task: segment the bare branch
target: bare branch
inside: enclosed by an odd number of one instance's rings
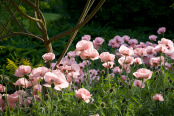
[[[49,42],[53,42],[55,40],[67,35],[77,30],[83,26],[93,17],[103,4],[105,1],[106,0],[100,0],[100,1],[96,7],[94,9],[89,15],[83,22],[79,24],[75,27],[65,32],[59,34],[51,38]]]
[[[62,59],[65,55],[67,51],[72,43],[75,37],[78,32],[78,30],[77,30],[74,32],[73,33],[68,41],[68,42],[64,50],[58,60],[54,68],[55,69],[56,69],[56,65],[60,63]],[[91,3],[90,0],[88,0],[82,13],[79,19],[77,24],[79,24],[83,21],[84,21],[85,18],[88,12],[95,0],[93,0]]]
[[[15,14],[17,10],[13,11],[15,12],[13,14],[11,10],[10,8],[11,7],[9,7],[5,4],[4,4],[6,8],[7,8],[11,15],[12,15],[7,24],[5,27],[7,27],[10,22],[12,19],[13,17],[14,19],[19,26],[24,32],[29,33],[28,31],[24,29],[24,28],[17,19],[16,20]],[[22,0],[21,0],[18,5],[19,6],[21,4]],[[1,32],[0,36],[2,34]]]
[[[17,32],[13,32],[13,34],[11,34],[0,37],[0,40],[8,37],[19,35],[24,35],[28,36],[41,40],[43,42],[45,41],[40,37],[29,33]]]
[[[19,7],[18,7],[14,1],[15,0],[11,0],[12,3],[18,12],[22,14],[20,15],[22,15],[30,20],[37,22],[43,22],[41,20],[30,16],[21,11]]]
[[[9,24],[15,15],[16,11],[15,9],[14,13],[12,13],[9,7],[4,3],[5,6],[8,10],[12,16],[11,16],[9,20],[4,27],[0,33],[0,36],[4,31],[5,29]],[[21,0],[18,5],[19,6],[21,4],[22,0]]]

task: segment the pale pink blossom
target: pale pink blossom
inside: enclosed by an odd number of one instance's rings
[[[118,67],[116,67],[113,69],[113,73],[121,73],[122,72],[120,68]]]
[[[45,67],[37,67],[39,68],[34,68],[31,72],[29,76],[30,81],[31,80],[34,80],[34,78],[37,78],[38,81],[39,78],[43,79],[43,78],[45,74],[45,73],[51,71],[47,68]]]
[[[67,53],[67,57],[68,56],[72,58],[74,58],[76,56],[75,51],[70,51]]]
[[[164,27],[160,27],[157,31],[158,34],[161,34],[166,32],[166,28]]]
[[[156,35],[150,35],[149,38],[151,41],[156,41],[157,37]]]
[[[124,75],[122,75],[121,78],[123,81],[126,81],[126,76]]]
[[[47,83],[44,84],[45,87],[51,87],[51,84],[54,83],[55,85],[54,89],[57,90],[61,91],[62,88],[67,88],[69,85],[69,83],[67,82],[65,77],[63,73],[62,73],[58,70],[54,70],[51,72],[47,72],[44,77],[44,79]]]
[[[34,95],[38,95],[38,91],[40,93],[42,93],[42,86],[38,84],[34,86],[33,89],[33,93]]]
[[[89,35],[84,35],[82,38],[82,40],[85,40],[90,41],[91,40],[91,36]]]
[[[100,54],[100,58],[102,62],[113,62],[115,58],[115,55],[113,54],[108,53],[110,52],[103,52]]]
[[[64,68],[64,70],[67,72],[63,72],[66,74],[74,78],[77,78],[80,74],[80,68],[78,64],[72,64],[71,66],[67,66],[67,64]]]
[[[93,43],[90,41],[84,40],[79,41],[76,45],[76,50],[75,51],[76,55],[78,55],[83,51],[88,49],[92,47],[93,49]]]
[[[161,44],[165,46],[168,50],[174,50],[174,44],[171,40],[164,38],[162,38],[161,41],[158,41],[158,44]]]
[[[123,66],[124,64],[127,65],[132,65],[134,61],[134,58],[130,56],[125,57],[124,55],[123,57],[122,57],[118,59],[118,63]]]
[[[138,44],[138,40],[136,39],[131,39],[127,42],[131,45],[134,44],[134,45]]]
[[[119,53],[120,53],[125,56],[130,56],[134,54],[134,51],[133,50],[129,48],[124,45],[120,45],[122,46],[119,48]]]
[[[17,80],[14,84],[15,86],[19,86],[25,88],[26,87],[27,88],[32,86],[31,82],[24,78],[21,78]]]
[[[104,39],[100,37],[96,37],[95,40],[93,40],[94,49],[95,48],[98,50],[101,45],[103,44],[104,40]]]
[[[142,84],[142,80],[136,80],[135,78],[133,85],[136,87],[144,88],[145,86],[144,81]]]
[[[127,35],[125,35],[121,38],[123,38],[123,40],[128,42],[130,39],[131,38]]]
[[[166,46],[162,44],[158,44],[160,45],[157,45],[154,49],[155,52],[160,53],[164,53],[168,52],[168,50]]]
[[[142,62],[141,58],[135,58],[134,61],[134,63],[138,64],[142,64]]]
[[[150,46],[147,46],[146,49],[146,53],[149,55],[156,54],[155,50],[154,52],[154,47]]]
[[[149,62],[151,66],[156,67],[162,65],[160,64],[164,64],[164,57],[162,56],[158,57],[155,57],[151,58]]]
[[[84,59],[88,59],[95,60],[99,58],[99,54],[97,50],[96,49],[91,47],[91,48],[88,49],[81,52],[80,55],[81,59],[86,60]]]
[[[147,55],[146,50],[145,48],[137,48],[134,50],[134,54],[138,56],[142,56]]]
[[[50,52],[51,53],[45,53],[42,57],[45,61],[46,62],[51,61],[55,59],[55,54]]]
[[[90,116],[100,116],[98,113],[97,114],[89,115]]]
[[[6,91],[6,87],[1,84],[0,85],[0,92],[5,92]]]
[[[146,48],[146,44],[144,42],[140,42],[140,46],[143,48]]]
[[[167,56],[171,58],[172,59],[174,59],[174,52],[170,50],[169,50],[164,54]]]
[[[91,102],[90,101],[89,99],[90,99],[92,95],[90,93],[87,89],[83,88],[79,88],[81,89],[75,90],[75,95],[77,98],[82,99],[87,103]]]
[[[146,41],[146,46],[153,46],[153,43],[152,43],[148,41]]]
[[[21,77],[30,73],[31,71],[31,67],[29,66],[22,65],[18,67],[14,75],[18,77]]]
[[[117,42],[115,43],[122,44],[124,43],[124,39],[117,35],[117,36],[114,37],[114,40]]]
[[[115,39],[111,39],[109,42],[108,46],[111,46],[113,48],[118,48],[120,46],[116,41]]]
[[[172,68],[171,64],[167,62],[166,61],[165,66],[168,70],[171,70]]]
[[[27,92],[23,90],[20,90],[13,93],[19,95],[22,97],[26,97],[28,95]]]
[[[149,70],[144,68],[141,68],[139,69],[135,72],[133,74],[136,78],[141,79],[150,79],[152,75],[153,72]]]
[[[108,66],[109,69],[113,68],[114,62],[106,62],[102,64],[106,69]]]
[[[158,101],[164,101],[164,99],[162,95],[161,94],[157,94],[157,93],[153,96],[153,100]]]

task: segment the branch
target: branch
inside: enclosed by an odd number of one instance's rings
[[[16,9],[13,14],[12,12],[8,6],[4,3],[5,7],[7,8],[11,15],[10,19],[9,20],[4,27],[0,33],[0,36],[4,31],[6,27],[7,29],[7,27],[15,15],[16,11]],[[18,5],[19,6],[22,2],[22,0],[21,0]]]
[[[9,22],[13,19],[11,18],[15,18],[14,19],[22,30],[27,33],[29,32],[23,28],[23,27],[17,19],[16,20],[15,14],[17,10],[13,11],[15,12],[13,14],[11,10],[6,4],[4,4],[12,16],[11,17],[9,21],[6,26],[5,27],[9,26],[8,25],[8,23],[11,23]],[[19,2],[18,7],[20,4]],[[1,32],[0,36],[2,34]],[[22,0],[21,1],[22,3]],[[13,16],[13,15],[14,15],[15,16]]]
[[[26,35],[40,40],[43,42],[45,41],[41,38],[41,37],[33,35],[34,34],[20,32],[13,32],[13,34],[7,35],[0,37],[0,40],[4,38],[5,38],[18,35]]]
[[[43,25],[46,25],[45,20],[43,17],[43,15],[39,8],[39,0],[35,0],[35,4],[34,5],[31,1],[27,0],[24,0],[25,3],[31,7],[36,11],[38,12],[36,13],[40,15],[38,16],[43,20],[41,21],[45,24]]]
[[[77,30],[71,35],[70,39],[69,39],[67,44],[64,50],[58,60],[54,68],[55,69],[56,69],[56,65],[60,63],[62,59],[65,55],[67,51],[72,43],[75,37],[78,32],[78,30]],[[88,12],[95,0],[93,0],[90,4],[90,0],[88,0],[82,13],[79,19],[77,24],[79,24],[83,21],[84,21],[85,18]]]
[[[51,38],[49,42],[51,43],[52,42],[55,40],[67,35],[77,30],[86,24],[96,13],[98,11],[105,1],[106,0],[101,0],[98,4],[90,14],[83,22],[79,24],[75,27],[65,32],[59,34]]]
[[[15,0],[11,0],[11,1],[13,5],[16,9],[16,11],[17,9],[19,13],[30,20],[37,22],[41,22],[41,20],[30,16],[21,11],[19,7],[18,7],[14,1]]]

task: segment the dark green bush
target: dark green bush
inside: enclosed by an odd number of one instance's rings
[[[146,27],[144,26],[151,27],[159,27],[164,26],[168,28],[166,29],[173,29],[174,27],[174,23],[172,17],[174,17],[173,9],[169,6],[173,3],[165,0],[157,0],[159,1],[153,0],[106,0],[104,4],[100,10],[95,16],[92,20],[93,21],[100,24],[104,25],[108,25],[117,28],[127,28]],[[76,21],[79,17],[81,13],[86,1],[78,0],[75,1],[67,0],[63,2],[65,7],[71,18],[71,20]],[[93,6],[97,6],[96,5],[99,1],[100,0],[96,0]]]

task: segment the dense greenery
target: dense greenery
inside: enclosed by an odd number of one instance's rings
[[[145,88],[134,87],[133,80],[136,78],[131,74],[140,68],[144,67],[144,65],[133,65],[130,73],[116,74],[114,78],[110,81],[112,86],[110,89],[108,82],[108,74],[112,72],[112,69],[108,70],[103,67],[100,60],[92,61],[90,67],[85,67],[84,71],[89,75],[88,69],[97,69],[101,70],[98,74],[101,78],[99,82],[95,82],[90,85],[83,84],[79,85],[74,84],[74,86],[82,87],[88,89],[93,96],[89,104],[75,97],[74,89],[67,88],[60,91],[53,91],[48,88],[48,95],[44,100],[40,94],[40,102],[35,102],[28,106],[22,106],[6,112],[0,112],[0,115],[12,115],[17,116],[30,115],[41,115],[46,116],[52,114],[52,115],[69,116],[87,116],[97,114],[109,116],[116,115],[145,115],[149,116],[156,115],[165,115],[170,116],[174,115],[173,109],[174,95],[173,61],[167,57],[166,57],[172,65],[172,69],[168,70],[163,67],[158,67],[161,71],[154,68],[152,70],[154,71],[151,79],[146,81]],[[102,37],[105,41],[102,47],[99,51],[99,53],[106,51],[115,54],[115,49],[108,47],[109,40],[114,38],[117,35],[121,36],[128,35],[133,39],[135,38],[141,42],[149,41],[149,35],[157,35],[157,29],[162,26],[168,27],[164,37],[167,38],[174,39],[174,34],[172,30],[174,26],[172,19],[174,11],[168,7],[172,4],[164,0],[160,0],[157,2],[153,0],[128,1],[128,0],[106,0],[105,4],[93,19],[86,25],[80,29],[73,43],[70,47],[69,51],[74,51],[77,43],[85,35],[91,35],[92,41],[97,37]],[[36,39],[25,36],[17,36],[13,37],[7,38],[0,40],[0,78],[2,83],[8,87],[8,93],[12,93],[16,90],[13,84],[17,79],[14,74],[18,66],[23,65],[28,65],[34,68],[41,66],[45,66],[44,60],[42,60],[42,55],[45,54],[46,50],[43,43]],[[61,0],[48,0],[48,2],[41,0],[40,5],[42,11],[44,11],[44,15],[47,23],[49,37],[50,37],[74,27],[78,19],[85,4],[84,0],[78,0],[74,1],[68,0],[65,1]],[[64,48],[70,36],[69,35],[59,39],[52,43],[54,52],[57,58],[52,62],[56,62]],[[21,19],[23,26],[33,33],[41,34],[36,28],[36,24],[27,20],[26,20],[17,13],[15,17]],[[153,96],[156,93],[165,93],[164,102],[153,101]],[[19,30],[17,24],[12,21],[9,26],[8,29]],[[0,14],[5,16],[5,19],[0,19],[2,22],[8,19],[9,15],[3,10]],[[21,9],[31,15],[33,15],[32,11],[26,6]],[[123,74],[128,77],[129,84],[120,79]],[[79,64],[82,60],[76,56],[76,60]],[[164,36],[163,35],[158,35],[158,41]],[[118,59],[114,59],[117,66],[118,64]],[[0,8],[4,9],[4,6],[0,4]],[[100,0],[96,0],[94,5]],[[150,68],[147,64],[145,67]],[[1,30],[1,24],[0,26],[0,32]]]
[[[168,7],[172,5],[172,1],[160,0],[156,1],[156,0],[112,0],[106,0],[105,4],[102,7],[95,17],[93,19],[94,22],[99,24],[103,26],[108,26],[108,25],[116,28],[120,28],[125,29],[123,28],[128,28],[145,27],[143,26],[152,27],[159,27],[164,26],[168,28],[169,29],[174,29],[174,23],[172,18],[170,17],[174,17],[173,11],[172,7]],[[84,6],[85,2],[81,0],[71,1],[65,1],[63,5],[67,10],[71,18],[71,20],[77,21],[78,17],[80,16],[81,10]],[[99,0],[94,1],[94,6],[96,5]]]

